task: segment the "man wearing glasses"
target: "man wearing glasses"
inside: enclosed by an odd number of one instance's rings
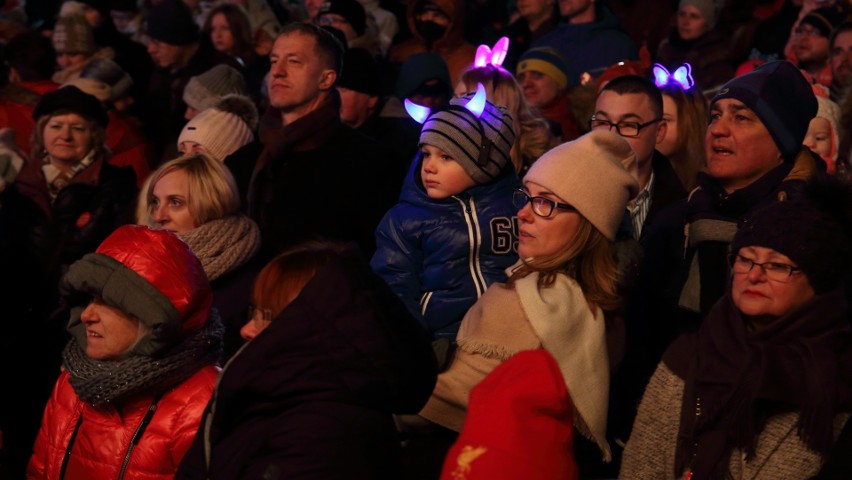
[[[594,130],[610,130],[616,132],[630,144],[637,158],[640,193],[628,206],[632,223],[634,238],[641,241],[643,231],[661,209],[686,196],[686,192],[666,157],[656,150],[655,146],[663,140],[666,134],[667,124],[662,119],[662,97],[660,91],[652,81],[639,76],[629,75],[614,79],[605,85],[596,100],[594,113],[589,121],[589,129]]]

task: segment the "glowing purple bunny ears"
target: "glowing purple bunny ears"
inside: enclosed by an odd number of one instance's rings
[[[671,83],[678,85],[685,90],[688,90],[694,86],[694,80],[691,74],[691,66],[689,63],[685,63],[676,69],[672,75],[663,65],[658,63],[653,66],[654,80],[655,84],[660,88]]]
[[[463,107],[471,112],[478,119],[484,110],[486,101],[486,94],[485,89],[482,83],[478,83],[476,93]],[[406,98],[404,102],[405,109],[414,120],[421,124],[428,118],[431,112],[430,108],[416,104]]]
[[[495,44],[493,49],[484,44],[478,46],[475,56],[474,65],[475,68],[487,66],[485,65],[501,66],[507,54],[509,46],[509,38],[504,36],[499,39]]]

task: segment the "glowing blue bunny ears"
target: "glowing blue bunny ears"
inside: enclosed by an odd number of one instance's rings
[[[686,90],[691,89],[694,85],[694,80],[691,74],[691,66],[689,63],[685,63],[676,69],[672,75],[663,65],[658,63],[653,66],[654,80],[655,84],[660,88],[669,84],[675,84]]]
[[[485,45],[479,45],[476,52],[473,66],[476,68],[489,65],[497,66],[501,66],[507,54],[509,46],[509,38],[504,36],[497,41],[492,49]]]
[[[463,107],[472,113],[476,118],[480,117],[485,107],[486,101],[486,94],[485,89],[482,83],[478,83],[476,93]],[[424,123],[431,113],[431,109],[427,107],[419,105],[406,98],[404,102],[405,109],[412,118],[420,124]]]

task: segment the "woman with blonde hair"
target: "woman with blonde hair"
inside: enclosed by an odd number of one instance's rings
[[[240,346],[239,330],[244,322],[248,306],[251,281],[258,268],[251,261],[260,247],[260,232],[255,222],[240,213],[239,195],[233,176],[222,163],[204,154],[199,153],[173,159],[159,167],[147,180],[140,197],[137,222],[154,228],[173,232],[186,242],[201,261],[213,289],[214,306],[218,309],[226,327],[225,356],[232,354]]]
[[[517,133],[515,141],[510,153],[515,169],[521,177],[538,158],[551,148],[558,144],[559,140],[553,136],[545,120],[534,115],[530,109],[516,80],[510,72],[498,66],[487,65],[482,67],[475,67],[465,71],[455,89],[455,95],[459,96],[476,91],[477,83],[482,83],[486,90],[486,97],[488,101],[507,108],[514,119],[514,128]]]
[[[419,415],[449,430],[460,431],[465,419],[470,391],[497,366],[518,352],[543,348],[556,359],[576,410],[575,427],[597,445],[607,461],[612,457],[605,437],[610,373],[603,312],[612,310],[619,304],[617,270],[613,245],[628,202],[638,191],[636,156],[630,146],[622,137],[607,131],[594,131],[548,151],[530,168],[514,198],[518,213],[518,253],[521,260],[508,270],[509,282],[493,284],[467,313],[456,336],[457,350],[447,370],[439,376],[436,389]],[[588,178],[606,178],[607,182],[589,182]]]

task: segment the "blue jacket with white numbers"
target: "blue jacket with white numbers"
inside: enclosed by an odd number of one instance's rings
[[[399,203],[386,213],[376,231],[377,250],[371,261],[371,266],[401,298],[410,312],[427,328],[435,339],[443,337],[454,339],[463,316],[492,283],[506,281],[505,270],[517,261],[517,217],[512,202],[512,191],[519,186],[519,180],[513,169],[509,169],[491,184],[473,186],[460,194],[441,200],[429,199],[420,179],[420,156],[418,156],[405,179]]]

